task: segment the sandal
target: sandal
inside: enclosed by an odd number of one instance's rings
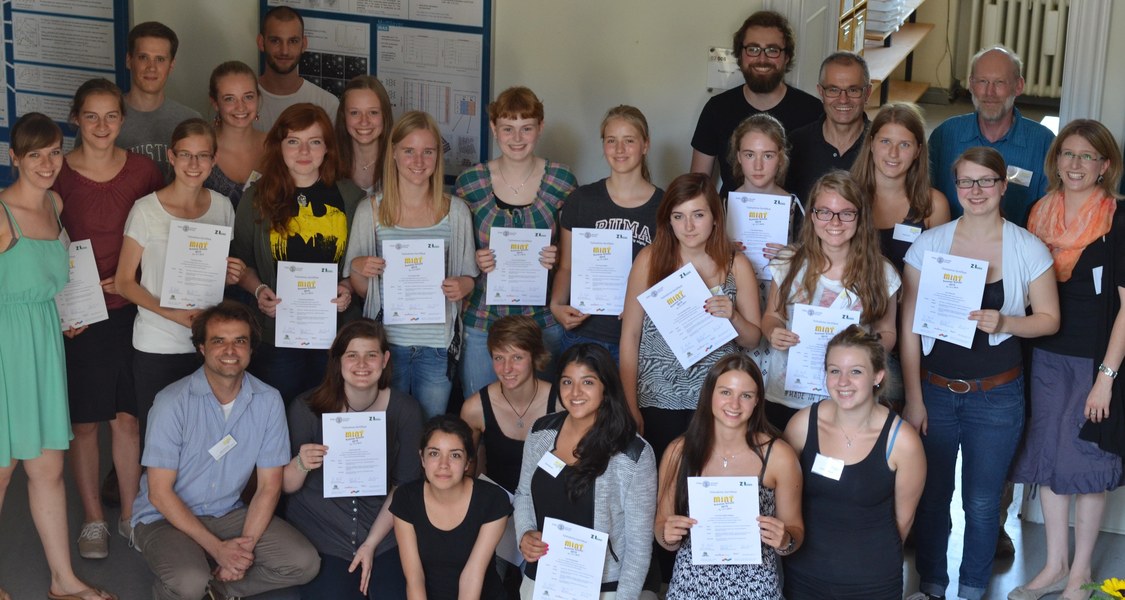
[[[48,600],[89,600],[93,597],[102,598],[108,598],[111,600],[118,600],[117,596],[98,588],[90,587],[80,590],[73,594],[55,594],[49,590],[47,596]]]

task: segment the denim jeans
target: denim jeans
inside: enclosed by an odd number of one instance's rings
[[[484,387],[497,380],[492,364],[492,359],[487,346],[487,331],[467,326],[463,330],[463,347],[460,363],[460,374],[463,393],[468,398]],[[564,329],[558,323],[543,329],[544,344],[551,357],[546,369],[538,374],[544,380],[553,383],[557,380],[558,372],[557,363]]]
[[[420,403],[425,420],[446,412],[452,388],[452,381],[447,377],[448,363],[447,349],[418,346],[400,346],[391,344],[391,388],[408,393]]]
[[[397,547],[394,547],[374,557],[370,577],[367,595],[362,595],[359,590],[362,569],[357,567],[353,573],[348,572],[351,561],[320,553],[321,567],[317,577],[300,588],[301,600],[362,600],[366,599],[393,600],[406,600],[405,582]]]
[[[964,545],[959,573],[959,597],[971,600],[978,600],[984,596],[989,584],[998,531],[1001,525],[999,505],[1007,474],[1023,432],[1024,420],[1024,385],[1022,375],[1012,381],[987,391],[958,394],[924,380],[922,392],[928,418],[928,429],[922,440],[927,461],[927,477],[915,519],[916,563],[921,582],[920,591],[933,595],[943,595],[949,582],[946,557],[951,527],[950,507],[955,486],[955,474],[958,449],[962,451],[962,472],[961,491],[965,517]]]
[[[576,334],[570,331],[563,329],[559,351],[560,355],[572,346],[584,343],[591,343],[602,347],[609,351],[616,363],[620,364],[619,353],[619,344],[607,342],[597,339]]]

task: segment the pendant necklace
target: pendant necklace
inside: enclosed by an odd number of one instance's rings
[[[498,162],[497,169],[501,178],[507,187],[512,191],[513,195],[518,196],[525,186],[536,167],[534,160],[531,167],[521,183],[517,186],[512,186],[504,175],[503,171]]]
[[[502,397],[517,417],[517,427],[523,429],[525,425],[523,417],[527,414],[531,407],[534,403],[538,392],[538,379],[534,379],[534,391],[528,404],[524,409],[523,413],[519,413],[515,408],[511,401],[507,398],[502,385],[499,386],[501,395]]]
[[[378,393],[376,396],[368,405],[361,409],[356,409],[351,406],[349,402],[345,398],[345,403],[348,409],[352,412],[365,412],[373,406],[378,400]]]

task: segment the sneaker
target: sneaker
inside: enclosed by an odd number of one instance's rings
[[[131,525],[131,520],[127,519],[123,519],[118,521],[118,532],[120,536],[131,542],[132,538],[133,528]]]
[[[932,595],[922,592],[917,592],[905,598],[905,600],[944,600],[944,596],[940,596]]]
[[[108,547],[109,530],[106,521],[95,521],[84,524],[77,542],[80,556],[86,559],[103,559],[107,557],[109,552]]]
[[[242,600],[238,597],[232,596],[228,596],[221,592],[213,583],[207,587],[207,595],[202,600]]]

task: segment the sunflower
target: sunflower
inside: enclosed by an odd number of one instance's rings
[[[1125,599],[1125,580],[1115,578],[1111,578],[1104,581],[1099,591],[1105,594],[1110,598]]]

